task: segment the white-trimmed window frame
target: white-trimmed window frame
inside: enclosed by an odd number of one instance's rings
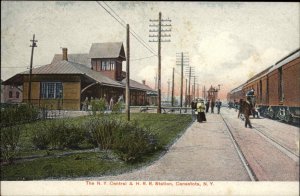
[[[40,92],[41,99],[59,99],[63,98],[63,86],[62,82],[41,82],[41,94]]]

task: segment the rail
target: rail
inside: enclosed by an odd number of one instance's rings
[[[166,106],[162,106],[161,108],[164,114],[165,113],[176,113],[176,111],[180,112],[180,113],[184,112],[182,113],[191,113],[191,107],[178,107]],[[148,111],[157,109],[157,106],[130,106],[131,109],[138,109],[140,113],[141,112],[146,112]]]
[[[238,144],[235,139],[231,131],[231,129],[227,122],[226,122],[224,118],[221,113],[221,115],[220,115],[227,128],[228,133],[233,144],[235,149],[236,149],[238,155],[247,172],[249,177],[250,177],[251,181],[258,181],[258,180],[253,170],[249,164]]]

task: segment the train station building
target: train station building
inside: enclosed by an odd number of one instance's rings
[[[126,74],[122,69],[122,62],[126,61],[124,48],[122,42],[110,42],[106,43],[93,43],[90,49],[89,53],[77,54],[68,54],[67,48],[63,48],[62,54],[55,54],[51,63],[37,68],[32,69],[31,79],[28,71],[17,74],[2,83],[5,85],[23,86],[23,102],[29,102],[40,107],[45,107],[55,109],[80,110],[83,102],[87,97],[90,100],[104,98],[109,102],[112,97],[116,102],[121,95],[125,99]],[[145,105],[149,104],[148,98],[152,100],[147,95],[152,95],[157,93],[154,89],[150,88],[144,81],[141,83],[130,79],[130,99],[131,105]],[[31,81],[31,95],[29,99],[29,81]]]

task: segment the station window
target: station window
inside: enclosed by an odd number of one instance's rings
[[[91,61],[92,66],[92,70],[96,70],[97,62],[94,60]]]
[[[283,101],[284,97],[283,88],[283,77],[282,72],[282,68],[281,66],[278,70],[279,74],[279,79],[278,83],[279,83],[278,87],[279,101]]]
[[[101,67],[101,71],[102,69],[103,71],[107,70],[107,61],[102,61]]]
[[[96,65],[97,68],[96,69],[97,71],[101,71],[101,61],[99,59],[95,62],[97,62]]]
[[[105,71],[114,70],[115,68],[115,61],[111,60],[102,60],[101,69]]]
[[[9,98],[12,98],[13,93],[11,92],[13,91],[9,91]]]
[[[16,92],[16,98],[19,98],[20,94],[19,92]]]
[[[41,98],[50,99],[58,99],[62,98],[63,88],[62,83],[60,82],[42,82],[41,85]]]
[[[262,81],[260,79],[260,85],[259,90],[260,100],[262,103],[262,96],[263,98],[262,91]]]

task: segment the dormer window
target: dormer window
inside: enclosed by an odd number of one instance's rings
[[[108,65],[107,61],[102,61],[101,68],[103,71],[107,70],[107,63]]]
[[[101,68],[104,72],[105,71],[115,70],[115,61],[113,60],[102,60]]]
[[[97,71],[101,71],[100,61],[101,63],[100,59],[95,59],[97,60],[93,60],[91,61],[92,67],[92,69]]]
[[[89,55],[88,55],[91,60],[91,69],[95,71],[101,72],[101,74],[114,80],[121,81],[122,79],[122,61],[126,60],[124,48],[122,42],[108,42],[106,43],[93,43],[90,50]]]

